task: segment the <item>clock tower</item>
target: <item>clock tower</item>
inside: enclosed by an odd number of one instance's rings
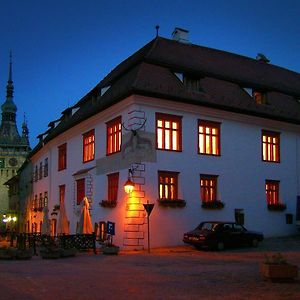
[[[20,135],[17,128],[16,119],[17,106],[15,104],[13,100],[13,95],[14,89],[12,77],[12,56],[10,52],[10,57],[6,97],[5,102],[1,105],[2,117],[0,127],[0,219],[1,224],[2,222],[2,216],[7,213],[17,211],[18,207],[18,203],[10,203],[8,195],[8,187],[3,184],[17,174],[17,171],[23,163],[30,150],[27,125],[25,119],[22,126],[22,135]]]

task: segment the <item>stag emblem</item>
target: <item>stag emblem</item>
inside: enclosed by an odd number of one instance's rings
[[[150,139],[143,137],[140,136],[139,131],[144,127],[147,120],[146,118],[143,123],[138,126],[140,127],[133,129],[129,129],[125,127],[124,123],[122,123],[122,127],[123,127],[125,131],[130,131],[131,135],[128,141],[123,145],[122,150],[122,157],[124,158],[126,154],[131,153],[133,153],[140,150],[151,150],[152,148],[152,143]]]

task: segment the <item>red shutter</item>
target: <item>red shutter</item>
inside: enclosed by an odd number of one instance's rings
[[[79,205],[83,199],[85,195],[85,179],[78,179],[80,180],[76,180],[77,186],[77,205]]]

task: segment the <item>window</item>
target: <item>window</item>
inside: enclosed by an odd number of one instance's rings
[[[262,159],[263,161],[276,162],[280,162],[280,133],[262,130]]]
[[[46,207],[48,206],[48,192],[45,191],[44,194],[44,201],[43,206]]]
[[[32,202],[32,208],[33,210],[37,208],[38,204],[38,198],[37,194],[36,194]]]
[[[44,163],[44,177],[47,177],[48,175],[48,158],[45,158]]]
[[[259,91],[253,90],[252,93],[253,99],[255,100],[256,104],[267,104],[267,100],[266,93]]]
[[[202,91],[201,84],[200,85],[201,79],[199,77],[187,76],[185,75],[183,78],[183,83],[189,91],[196,92],[200,92]]]
[[[83,135],[83,162],[87,162],[93,160],[95,152],[94,153],[95,146],[94,148],[95,138],[94,130],[90,130],[90,131],[84,134]]]
[[[220,154],[220,123],[208,121],[200,120],[198,120],[198,153],[202,154],[219,156]]]
[[[178,198],[178,172],[160,171],[158,171],[158,175],[159,193],[159,200],[177,200]]]
[[[5,167],[5,159],[4,158],[0,158],[0,169],[6,168]]]
[[[83,178],[84,179],[80,179],[76,180],[76,185],[77,189],[76,187],[77,195],[77,205],[81,205],[80,204],[83,200],[83,199],[85,196],[85,179]]]
[[[40,162],[39,171],[39,179],[40,181],[43,177],[43,166],[42,162]]]
[[[159,113],[156,113],[156,144],[157,149],[165,150],[178,151],[182,151],[182,117],[178,116],[171,115]]]
[[[39,201],[38,208],[43,208],[43,195],[41,192],[39,195]]]
[[[59,188],[59,204],[60,206],[63,201],[64,203],[65,197],[65,185],[60,185]]]
[[[121,148],[122,135],[121,128],[122,128],[121,121],[121,116],[118,117],[106,123],[107,125],[107,155],[114,154],[112,153],[120,152]]]
[[[112,173],[114,174],[109,174],[107,175],[108,183],[108,201],[111,202],[117,202],[118,191],[119,173]]]
[[[66,143],[58,147],[58,171],[66,169],[67,163],[67,145]]]
[[[202,202],[208,202],[217,201],[217,180],[218,176],[214,175],[200,175],[200,188],[201,198]]]
[[[279,181],[270,180],[266,180],[265,184],[265,188],[267,203],[269,205],[275,205],[279,204]]]

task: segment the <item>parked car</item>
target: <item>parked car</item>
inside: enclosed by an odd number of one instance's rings
[[[263,240],[264,237],[262,233],[251,231],[249,231],[243,226],[234,222],[207,221],[201,223],[193,230],[184,234],[183,238],[183,242],[190,244],[198,248],[208,248],[213,249],[222,250],[227,247],[235,247],[247,245],[250,245],[257,248],[259,242]]]

